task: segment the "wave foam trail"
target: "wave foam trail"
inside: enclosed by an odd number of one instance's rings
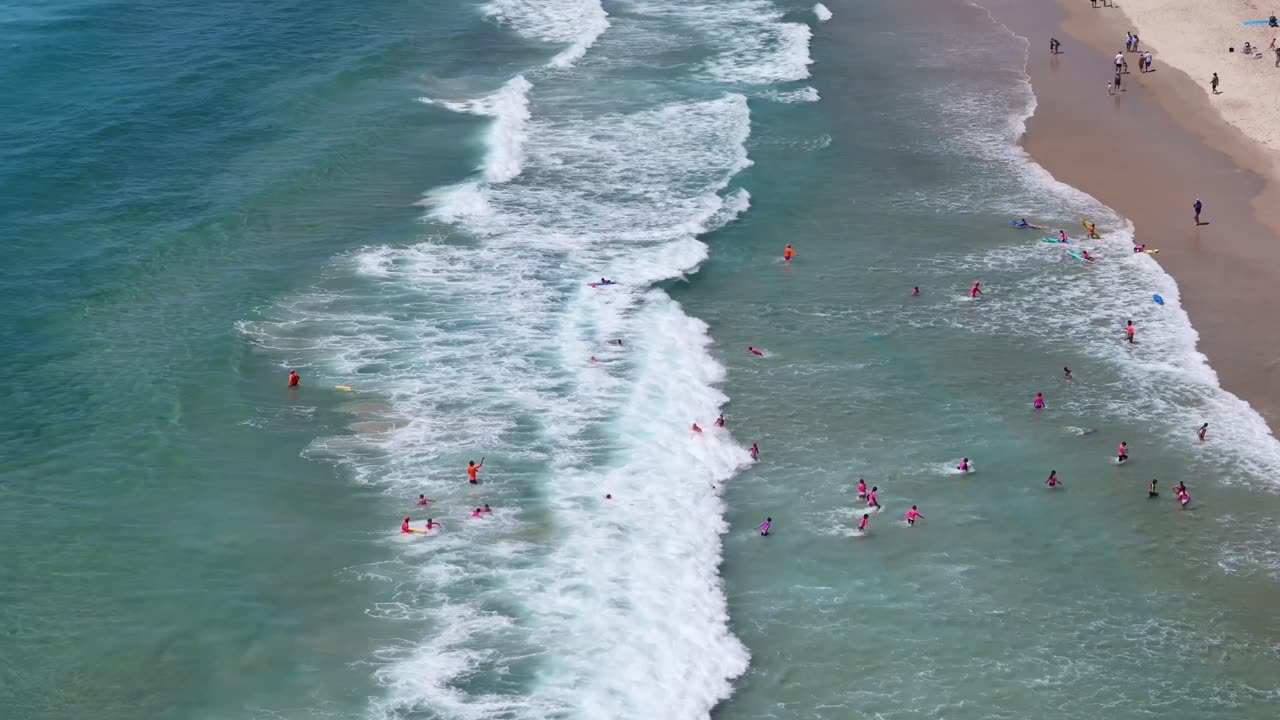
[[[568,67],[584,56],[587,51],[609,27],[608,15],[599,0],[493,0],[483,7],[485,14],[509,26],[522,37],[543,42],[569,45],[548,62],[553,67]]]
[[[813,6],[813,11],[819,22],[825,22],[831,19],[833,16],[832,12],[822,3],[818,3]]]
[[[446,101],[423,97],[418,99],[425,104],[441,106],[456,112],[493,117],[494,121],[489,131],[487,140],[488,152],[481,170],[486,181],[492,183],[508,182],[518,176],[522,169],[524,144],[527,139],[527,127],[530,117],[528,93],[533,87],[522,75],[517,75],[491,95],[474,100],[458,101]]]
[[[726,398],[717,388],[724,371],[710,355],[708,330],[652,283],[691,271],[708,256],[697,235],[730,222],[750,204],[746,191],[728,187],[733,176],[751,163],[745,150],[751,124],[746,97],[734,94],[631,113],[537,115],[527,123],[523,175],[508,183],[468,182],[433,193],[429,214],[438,233],[462,236],[462,241],[366,249],[346,259],[348,274],[321,291],[283,303],[275,316],[242,328],[267,351],[326,358],[312,373],[346,379],[377,398],[378,431],[316,440],[307,455],[343,464],[361,483],[376,484],[407,505],[421,492],[439,501],[431,510],[446,526],[439,535],[390,538],[404,559],[392,600],[370,611],[397,620],[412,619],[424,635],[380,650],[376,677],[388,694],[372,702],[371,715],[390,718],[425,709],[453,718],[641,717],[704,718],[746,668],[747,651],[731,633],[718,574],[723,506],[714,488],[749,461],[744,449],[712,422]],[[488,481],[470,489],[458,476],[467,459],[484,454]],[[465,511],[480,502],[494,505],[492,517],[471,521]],[[605,274],[621,285],[593,289],[586,283]],[[708,429],[700,436],[687,431],[694,420]]]

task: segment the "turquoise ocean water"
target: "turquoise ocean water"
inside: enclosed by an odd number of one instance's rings
[[[0,316],[6,411],[0,424],[0,716],[19,718],[862,718],[1272,718],[1280,690],[1280,623],[1272,612],[1280,571],[1279,447],[1255,412],[1217,387],[1167,274],[1129,249],[1129,223],[1026,160],[1016,142],[1035,101],[1022,71],[1028,46],[980,7],[957,1],[791,3],[547,0],[212,3],[74,1],[1,4],[0,236],[9,257]],[[1096,220],[1105,237],[1084,245],[1103,260],[1089,266],[1005,222],[1021,215],[1074,233],[1081,215]],[[858,536],[857,478],[879,487],[882,510]],[[444,523],[430,535],[398,533],[403,515]],[[480,486],[465,483],[465,463],[484,457]],[[1180,511],[1170,489],[1186,481],[1193,503]],[[899,518],[914,503],[927,518],[910,529]],[[1139,324],[1138,345],[1120,343],[1127,318]],[[283,386],[290,367],[304,375],[301,389]],[[1114,464],[1122,439],[1133,459]],[[978,472],[953,472],[966,455]],[[1042,486],[1052,468],[1065,486]],[[752,528],[773,517],[768,539]]]

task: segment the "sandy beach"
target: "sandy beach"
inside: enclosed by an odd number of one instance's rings
[[[1212,94],[1209,82],[1215,72],[1221,78],[1218,93],[1212,97],[1212,106],[1229,122],[1250,138],[1274,150],[1280,149],[1280,94],[1275,93],[1280,74],[1273,43],[1280,42],[1280,29],[1261,24],[1243,25],[1243,21],[1266,20],[1280,6],[1248,0],[1125,0],[1116,8],[1099,9],[1099,13],[1122,13],[1141,40],[1141,48],[1151,44],[1158,64],[1167,64],[1193,77],[1204,94]],[[1243,51],[1246,42],[1258,49],[1246,55]],[[1122,33],[1108,39],[1122,46]],[[1071,3],[1077,12],[1085,5],[1081,0]]]
[[[1218,111],[1225,95],[1226,78],[1242,90],[1245,81],[1223,71],[1224,95],[1210,96],[1207,85],[1173,66],[1174,57],[1194,72],[1210,60],[1194,49],[1214,43],[1212,37],[1185,44],[1156,27],[1135,26],[1118,8],[1092,8],[1087,1],[992,4],[992,16],[1032,42],[1028,70],[1038,104],[1022,143],[1030,155],[1061,180],[1085,190],[1135,223],[1136,241],[1160,249],[1159,263],[1178,280],[1184,305],[1200,336],[1200,350],[1206,354],[1225,388],[1251,403],[1274,428],[1280,427],[1280,338],[1270,331],[1270,307],[1280,302],[1280,205],[1272,200],[1277,184],[1275,154],[1263,145],[1266,114],[1240,100],[1237,117],[1251,119],[1238,126]],[[1154,72],[1140,73],[1136,53],[1127,53],[1130,73],[1124,76],[1124,91],[1108,96],[1106,85],[1112,79],[1112,56],[1123,48],[1127,29],[1139,33],[1143,48],[1152,48]],[[1206,205],[1202,220],[1206,224],[1194,225],[1192,204],[1199,197]],[[1274,69],[1261,61],[1249,61],[1249,77]],[[1063,42],[1062,53],[1052,56],[1048,50],[1051,36]],[[1182,55],[1162,48],[1186,46]],[[1172,15],[1157,22],[1179,25]]]

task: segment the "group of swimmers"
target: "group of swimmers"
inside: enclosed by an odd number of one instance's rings
[[[425,524],[425,530],[418,530],[410,527],[411,516],[406,515],[401,525],[401,534],[429,532],[443,526],[429,517]],[[478,485],[479,481],[478,472],[484,465],[484,456],[479,463],[473,460],[469,460],[466,469],[469,484]],[[474,508],[469,517],[479,519],[492,512],[490,505],[486,503],[481,507]],[[425,498],[425,494],[419,494],[416,504],[420,507],[427,507],[428,503],[437,501]]]
[[[865,501],[868,509],[882,510],[877,498],[878,487],[874,486],[868,491],[865,479],[859,478],[857,489],[858,498]],[[1175,496],[1184,510],[1189,505],[1190,498],[1182,481],[1175,488]],[[903,518],[909,526],[914,526],[916,520],[925,518],[913,504]],[[1117,448],[1117,464],[1123,464],[1129,459],[1127,442],[1122,441]],[[1136,328],[1132,320],[1127,320],[1125,328],[1125,342],[1135,343]],[[1043,483],[1052,490],[1063,485],[1054,469]],[[1037,392],[1032,402],[1034,410],[1048,409],[1042,392]],[[974,299],[983,294],[980,281],[975,280],[966,296]],[[858,533],[865,534],[868,530],[870,513],[864,513],[858,524]],[[973,468],[968,457],[964,457],[956,468],[962,472],[972,472]],[[788,263],[796,254],[791,245],[787,243],[783,255],[784,262]],[[773,519],[769,517],[758,528],[762,536],[767,536]],[[1020,228],[1041,228],[1023,218],[1013,224]],[[1100,238],[1094,223],[1086,223],[1089,238]],[[1205,423],[1196,431],[1200,442],[1204,442],[1209,423]],[[1149,498],[1159,497],[1156,487],[1158,481],[1153,479],[1149,486]],[[1064,380],[1072,382],[1072,370],[1067,366],[1063,366]],[[756,460],[760,454],[754,442],[750,450],[752,459]],[[1065,231],[1059,230],[1058,240],[1063,243],[1069,242]],[[918,286],[914,286],[910,294],[917,297],[921,294]],[[764,355],[754,347],[748,347],[749,352],[756,355]],[[1087,260],[1095,259],[1086,251],[1082,251],[1082,257]],[[1137,245],[1133,251],[1139,253],[1145,251],[1145,246]]]

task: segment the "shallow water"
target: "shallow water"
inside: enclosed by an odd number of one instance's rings
[[[1026,45],[973,6],[766,3],[495,3],[132,5],[86,2],[44,6],[0,26],[19,60],[8,70],[4,226],[11,256],[1,345],[16,388],[1,430],[8,467],[0,483],[0,621],[7,631],[0,700],[20,717],[418,717],[422,718],[935,716],[942,717],[1271,717],[1280,631],[1270,609],[1280,565],[1273,525],[1278,447],[1258,415],[1217,387],[1177,301],[1177,288],[1150,258],[1129,253],[1126,222],[1028,163],[1015,143],[1034,100],[1022,72]],[[1021,215],[1074,233],[1081,215],[1096,220],[1105,238],[1085,245],[1103,261],[1087,266],[1005,222]],[[858,476],[879,487],[884,508],[856,538]],[[1192,509],[1144,493],[1150,478],[1189,484]],[[402,515],[444,523],[432,536],[397,534]],[[480,486],[464,483],[466,460],[485,457]],[[912,529],[899,520],[912,503],[927,517]],[[1121,343],[1126,318],[1140,326],[1138,345]],[[1130,442],[1132,461],[1114,466],[1118,441]],[[305,378],[296,392],[282,387],[290,366]],[[976,474],[952,472],[962,455],[975,460]],[[778,257],[788,241],[800,252],[789,266]],[[963,298],[975,278],[987,294]],[[1041,485],[1054,468],[1065,486]]]

